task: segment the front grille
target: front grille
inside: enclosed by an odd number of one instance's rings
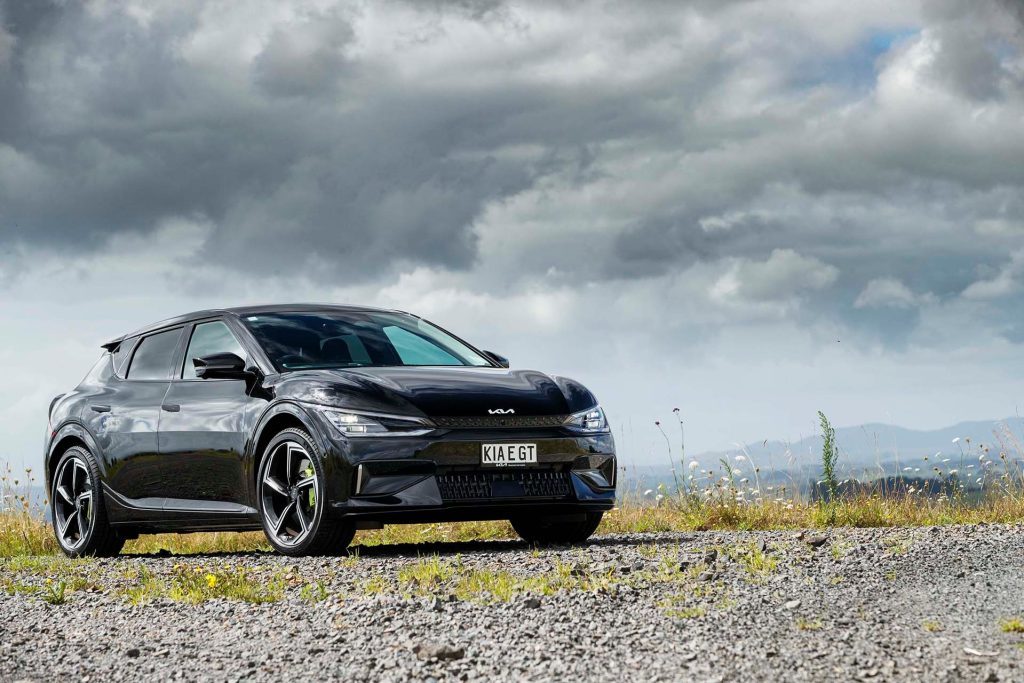
[[[561,471],[513,470],[506,469],[501,471],[481,471],[438,474],[436,478],[441,495],[444,500],[472,500],[502,498],[564,498],[570,495],[571,489],[570,473]]]
[[[500,416],[439,417],[430,418],[438,428],[447,429],[540,428],[549,428],[562,426],[568,415],[537,416],[527,416],[504,415]]]

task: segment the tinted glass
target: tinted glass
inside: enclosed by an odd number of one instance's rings
[[[174,352],[182,329],[178,328],[143,338],[134,353],[128,373],[128,379],[140,380],[151,379],[169,379]]]
[[[194,329],[184,359],[181,377],[185,379],[197,379],[193,359],[219,353],[232,353],[243,359],[247,358],[245,352],[225,323],[220,321],[198,324]]]
[[[392,326],[386,326],[382,329],[391,342],[402,361],[406,365],[463,365],[458,359],[435,344],[420,336],[400,327]]]
[[[275,366],[281,370],[375,366],[428,366],[439,365],[490,366],[490,362],[471,348],[428,322],[407,314],[367,312],[296,312],[249,315],[243,320]]]

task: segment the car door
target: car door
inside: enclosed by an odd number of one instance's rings
[[[160,424],[160,451],[164,470],[169,483],[167,509],[219,511],[218,505],[199,505],[196,501],[248,505],[244,460],[249,429],[264,402],[249,397],[247,381],[239,379],[200,379],[196,375],[193,359],[219,353],[233,353],[248,361],[247,353],[224,320],[215,319],[196,323],[190,327],[188,343],[163,402]]]
[[[135,345],[123,377],[111,378],[110,392],[89,405],[85,412],[107,464],[109,485],[118,495],[137,501],[141,507],[158,507],[164,495],[165,480],[159,461],[158,430],[162,403],[169,386],[173,359],[177,355],[182,326],[143,336]]]

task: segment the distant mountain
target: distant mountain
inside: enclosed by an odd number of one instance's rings
[[[840,453],[839,465],[842,470],[855,470],[881,467],[889,472],[898,465],[920,465],[926,456],[930,464],[950,457],[950,462],[958,462],[962,455],[976,460],[986,446],[994,460],[1002,450],[1013,460],[1024,460],[1024,419],[1013,417],[1008,419],[965,422],[937,430],[914,430],[892,425],[874,423],[836,429],[836,440]],[[704,467],[713,466],[721,458],[744,454],[753,459],[762,470],[769,466],[779,469],[813,469],[820,461],[822,442],[821,435],[814,435],[792,443],[773,441],[753,443],[726,451],[704,452],[693,457]]]

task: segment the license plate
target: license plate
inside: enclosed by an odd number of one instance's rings
[[[482,444],[482,464],[496,467],[519,466],[537,463],[537,455],[536,444],[512,443],[503,444]]]

